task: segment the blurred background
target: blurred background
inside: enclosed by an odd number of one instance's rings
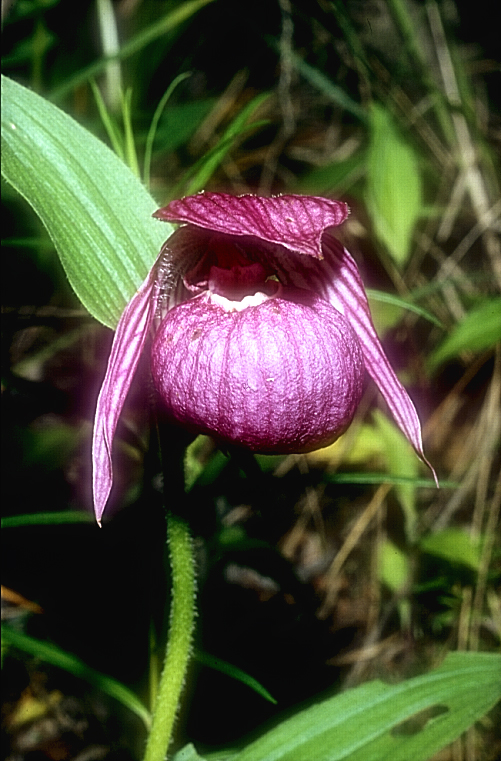
[[[372,384],[368,384],[354,424],[336,444],[310,455],[244,458],[224,455],[202,436],[189,447],[187,458],[189,516],[196,541],[200,576],[197,648],[176,739],[209,750],[235,741],[277,714],[329,689],[351,686],[376,677],[392,680],[413,676],[439,663],[447,650],[494,650],[500,646],[501,616],[500,578],[501,272],[499,165],[501,106],[499,38],[490,3],[396,0],[255,0],[251,4],[220,0],[94,0],[14,0],[2,2],[3,73],[55,103],[118,152],[144,180],[159,205],[204,188],[235,193],[307,193],[346,200],[353,211],[337,234],[356,259],[369,293],[375,323],[391,362],[417,405],[424,428],[425,450],[443,484],[439,491],[392,422]],[[124,682],[147,702],[149,677],[157,671],[168,612],[169,581],[163,550],[164,518],[157,460],[148,443],[148,400],[137,382],[119,430],[115,506],[100,532],[90,517],[90,440],[94,408],[113,335],[85,312],[70,289],[48,235],[28,205],[7,184],[3,188],[2,314],[3,615],[18,631],[80,657],[85,666]],[[141,722],[88,677],[78,678],[41,656],[7,645],[4,661],[3,742],[7,759],[139,759],[144,739]],[[501,753],[494,715],[440,754],[441,761],[494,761]],[[275,705],[235,679],[207,665],[207,654],[234,664],[258,680],[277,701]]]

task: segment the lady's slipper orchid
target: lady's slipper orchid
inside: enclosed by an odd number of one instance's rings
[[[346,430],[360,401],[364,370],[373,377],[401,429],[424,462],[420,424],[414,405],[389,364],[373,326],[364,288],[354,259],[328,231],[346,220],[349,208],[341,202],[314,197],[287,195],[269,198],[246,195],[238,197],[216,193],[204,193],[171,202],[153,216],[183,224],[165,244],[148,277],[124,311],[118,325],[96,412],[93,447],[95,512],[99,522],[112,486],[112,442],[122,407],[151,328],[156,328],[151,351],[152,376],[168,418],[198,433],[208,433],[223,443],[233,443],[261,453],[304,452],[330,444]]]

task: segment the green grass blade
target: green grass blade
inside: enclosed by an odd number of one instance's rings
[[[132,100],[132,89],[128,88],[126,92],[122,96],[122,115],[124,127],[124,138],[125,160],[127,164],[136,177],[140,177],[140,173],[134,137],[132,125],[131,100]]]
[[[115,55],[101,58],[83,69],[75,75],[67,80],[51,94],[51,100],[59,101],[78,86],[101,73],[111,61],[123,60],[138,52],[150,43],[166,34],[180,24],[187,20],[195,13],[214,0],[186,0],[164,16],[139,32],[133,37],[122,45],[119,52]]]
[[[399,297],[395,295],[374,289],[366,288],[366,292],[369,298],[370,299],[400,307],[417,314],[438,327],[444,329],[443,323],[431,313],[423,308],[417,305],[410,300]]]
[[[159,121],[166,104],[175,88],[183,81],[192,74],[187,72],[177,76],[171,83],[160,100],[153,116],[147,136],[145,145],[144,164],[143,176],[145,186],[149,189],[150,183],[151,157],[155,138]]]
[[[232,664],[204,652],[197,650],[194,653],[194,659],[203,665],[221,672],[243,683],[252,689],[271,703],[275,704],[278,702],[271,695],[258,681],[241,669]]]
[[[112,0],[96,0],[96,7],[99,33],[102,50],[105,56],[114,56],[118,54],[120,47],[119,35],[117,25],[117,20],[114,9]],[[122,82],[121,62],[118,60],[108,61],[105,71],[105,84],[107,101],[113,111],[117,111],[120,105],[121,95],[123,87]]]
[[[191,195],[196,193],[203,189],[210,176],[217,168],[224,158],[226,154],[231,148],[237,137],[233,135],[229,137],[221,139],[216,146],[208,151],[193,165],[186,171],[182,179],[173,189],[171,195],[174,198],[187,195]],[[268,122],[261,121],[249,125],[241,130],[240,136]]]
[[[95,517],[89,513],[73,511],[64,511],[44,513],[25,514],[5,517],[1,519],[1,528],[12,528],[30,526],[79,524],[80,523],[95,524]]]
[[[427,488],[436,488],[435,480],[430,479],[412,478],[381,473],[325,473],[323,477],[325,481],[332,483],[362,485],[378,484],[387,483],[397,485],[409,485],[414,487]],[[440,481],[440,488],[456,488],[461,484],[453,481]]]
[[[90,84],[102,123],[105,129],[112,147],[119,158],[125,161],[123,145],[123,138],[116,124],[114,119],[110,114],[107,108],[99,88],[94,79],[90,79]]]
[[[269,122],[260,121],[245,125],[246,122],[265,100],[269,97],[269,93],[261,93],[246,105],[229,126],[216,146],[205,154],[200,161],[196,163],[192,169],[186,176],[192,178],[188,184],[184,194],[191,195],[203,189],[214,172],[218,168],[233,145],[234,141],[250,130],[258,128]]]
[[[150,725],[150,715],[148,710],[131,690],[117,680],[89,667],[76,656],[63,650],[57,646],[31,637],[22,633],[18,632],[7,626],[2,626],[2,638],[3,642],[44,661],[88,682],[94,687],[104,692],[115,699],[138,716],[143,722],[147,730]]]
[[[367,112],[340,87],[334,83],[321,72],[304,61],[297,55],[292,53],[292,62],[297,71],[315,87],[333,102],[350,113],[364,123],[368,121]]]

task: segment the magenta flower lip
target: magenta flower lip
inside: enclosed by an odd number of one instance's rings
[[[328,231],[348,218],[347,204],[323,198],[289,195],[266,198],[252,195],[234,196],[221,193],[202,193],[173,202],[153,215],[158,218],[183,225],[167,240],[147,279],[129,303],[119,321],[97,406],[93,444],[95,515],[100,522],[112,485],[112,443],[118,420],[141,354],[152,332],[151,369],[160,402],[169,418],[193,431],[210,434],[223,443],[233,443],[256,452],[272,453],[305,452],[331,443],[349,426],[360,400],[365,369],[375,381],[395,419],[421,459],[428,464],[423,453],[420,422],[415,407],[391,367],[375,331],[363,285],[354,259]]]
[[[152,351],[152,374],[164,406],[171,419],[196,432],[211,434],[221,443],[235,444],[260,453],[304,452],[328,445],[346,430],[354,415],[362,394],[364,369],[363,357],[356,335],[343,316],[314,294],[296,289],[284,289],[282,294],[237,311],[227,311],[207,293],[185,302],[171,311],[157,332]]]

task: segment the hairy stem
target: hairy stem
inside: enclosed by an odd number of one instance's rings
[[[188,524],[170,512],[167,516],[167,533],[172,573],[172,596],[169,631],[164,665],[158,688],[151,729],[147,742],[144,761],[164,761],[167,755],[177,711],[191,653],[195,614],[195,567],[192,541]]]

